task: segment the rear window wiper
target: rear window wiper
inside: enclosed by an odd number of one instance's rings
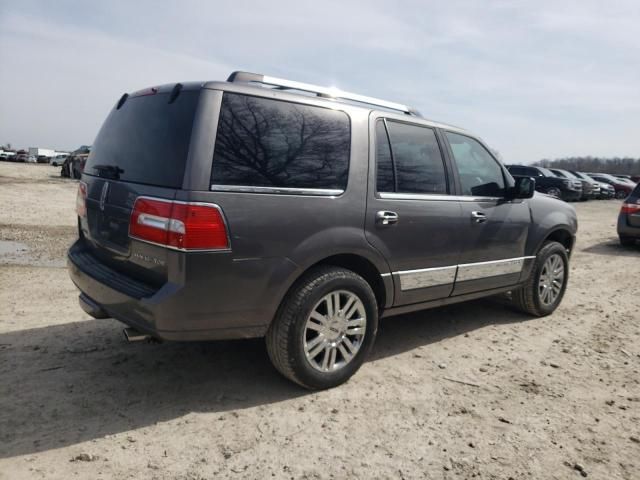
[[[106,176],[115,180],[119,179],[120,175],[125,171],[119,167],[115,165],[95,165],[91,167],[99,172],[101,177]]]

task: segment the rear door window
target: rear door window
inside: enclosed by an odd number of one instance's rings
[[[128,98],[119,109],[114,107],[100,130],[92,147],[90,156],[84,169],[84,173],[132,182],[179,189],[182,185],[194,118],[200,91],[183,91],[169,104],[170,93],[137,96]]]
[[[381,120],[376,124],[377,166],[377,190],[383,192],[413,193],[426,194],[447,194],[447,178],[444,162],[434,130],[427,127],[386,120],[383,124]]]
[[[211,178],[212,190],[226,186],[259,187],[263,188],[344,191],[347,184],[350,150],[350,121],[346,113],[336,110],[226,92],[223,97],[219,123],[217,131]]]

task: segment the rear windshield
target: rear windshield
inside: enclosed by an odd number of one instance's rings
[[[132,182],[172,188],[180,188],[182,184],[194,117],[200,91],[182,91],[173,102],[169,104],[170,94],[164,93],[128,98],[120,108],[112,110],[99,132],[84,170],[85,173]]]

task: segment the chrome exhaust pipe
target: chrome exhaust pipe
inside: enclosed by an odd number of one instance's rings
[[[148,341],[153,338],[148,334],[143,333],[131,327],[123,328],[123,333],[127,341],[130,342]]]

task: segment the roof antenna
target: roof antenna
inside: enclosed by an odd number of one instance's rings
[[[177,83],[172,90],[169,99],[168,103],[170,104],[174,102],[177,98],[182,90],[183,86],[181,83]]]
[[[128,99],[129,95],[128,93],[124,93],[118,102],[116,108],[118,110],[123,106],[127,99]]]

